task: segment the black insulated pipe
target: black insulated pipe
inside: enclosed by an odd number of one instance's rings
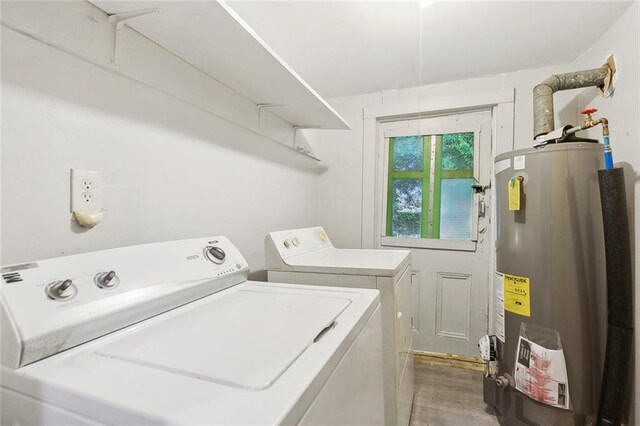
[[[630,361],[633,330],[632,270],[630,238],[624,176],[622,167],[598,171],[604,233],[606,260],[608,325],[605,358],[597,420],[597,426],[620,425],[623,419],[623,411],[627,404],[627,393],[630,375]]]

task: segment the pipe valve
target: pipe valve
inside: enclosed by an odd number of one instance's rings
[[[601,123],[603,124],[603,135],[608,137],[608,123],[607,119],[603,118],[598,120],[594,120],[591,115],[592,114],[598,111],[596,108],[587,108],[579,112],[585,116],[584,120],[579,130],[582,130],[593,127]]]
[[[570,128],[563,131],[563,136],[559,139],[562,140],[566,138],[566,137],[579,131],[585,130],[597,126],[598,124],[602,124],[602,131],[604,138],[609,136],[608,120],[606,118],[594,119],[590,115],[598,111],[596,108],[587,108],[579,112],[585,116],[583,123],[581,125]]]
[[[601,123],[602,128],[604,151],[605,169],[613,169],[614,165],[612,155],[609,137],[609,133],[608,120],[605,118],[594,120],[591,115],[599,110],[595,108],[587,108],[581,111],[581,114],[585,115],[585,119],[581,125],[566,130],[561,138],[562,139],[566,138],[568,135],[573,134],[579,131],[594,127]]]
[[[591,114],[592,114],[598,111],[596,108],[587,108],[579,112],[583,115],[586,115],[585,120],[591,120]]]

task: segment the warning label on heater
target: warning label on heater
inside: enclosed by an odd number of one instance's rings
[[[516,389],[535,400],[548,405],[565,409],[569,409],[569,394],[567,373],[563,350],[553,350],[545,348],[521,336],[519,338],[514,376]]]
[[[529,278],[518,276],[505,274],[503,275],[504,287],[504,309],[510,312],[528,317],[530,317],[530,293]]]
[[[504,300],[504,275],[496,270],[494,282],[495,296],[496,303],[495,306],[495,329],[497,337],[503,342],[505,342],[505,322],[504,315],[505,317]]]

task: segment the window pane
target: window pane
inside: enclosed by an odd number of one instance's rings
[[[421,233],[422,192],[422,180],[418,179],[394,179],[392,183],[392,213],[391,236],[408,237],[421,238]]]
[[[473,178],[463,179],[442,179],[441,184],[440,230],[440,239],[471,240],[471,233],[473,197],[471,186],[473,183]]]
[[[406,137],[397,137],[394,139],[393,150],[393,158],[394,162],[393,167],[393,171],[422,171],[423,167],[423,147],[422,136],[410,136]]]
[[[446,134],[442,135],[442,170],[473,170],[474,136],[473,132],[462,133]]]

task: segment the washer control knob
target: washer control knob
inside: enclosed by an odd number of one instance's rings
[[[216,264],[221,264],[225,262],[226,254],[222,248],[215,246],[211,246],[206,248],[205,249],[205,256],[211,261]]]
[[[108,272],[104,272],[96,274],[94,278],[94,281],[98,287],[103,288],[112,288],[119,284],[119,279],[115,271],[110,271]]]
[[[71,279],[68,279],[51,282],[46,286],[45,291],[48,297],[55,300],[67,300],[72,298],[76,295],[77,291],[76,287],[73,283]]]

